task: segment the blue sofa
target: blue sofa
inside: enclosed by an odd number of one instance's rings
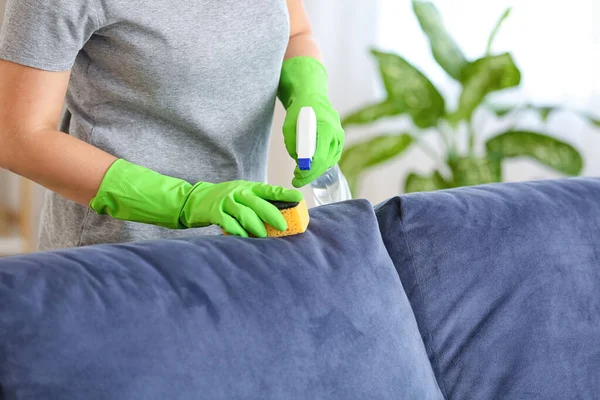
[[[278,239],[252,239],[213,237],[94,246],[0,259],[0,400],[43,399],[457,399],[600,399],[600,179],[573,178],[547,181],[498,184],[400,196],[373,207],[363,199],[312,209],[309,231],[303,235]]]

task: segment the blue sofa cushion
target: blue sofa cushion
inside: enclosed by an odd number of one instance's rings
[[[499,184],[428,193],[413,194],[389,200],[376,208],[384,240],[413,308],[433,367],[444,395],[450,399],[600,399],[600,179],[571,178],[551,181]]]
[[[108,245],[43,253],[0,260],[0,382],[4,391],[4,400],[31,399],[57,400],[208,399],[435,399],[442,398],[408,301],[381,238],[372,205],[363,200],[313,209],[310,228],[304,235],[278,239],[249,239],[218,237]]]

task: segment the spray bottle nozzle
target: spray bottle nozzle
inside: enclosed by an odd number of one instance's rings
[[[299,159],[298,160],[298,165],[299,169],[303,171],[307,171],[311,169],[312,161],[310,158],[301,158]]]
[[[302,107],[299,113],[297,122],[296,139],[296,148],[298,159],[298,166],[300,170],[307,171],[311,169],[312,163],[312,159],[315,153],[317,138],[317,119],[313,108],[309,107]]]

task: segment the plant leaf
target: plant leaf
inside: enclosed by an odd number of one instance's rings
[[[506,53],[500,55],[481,58],[468,65],[463,72],[463,89],[460,97],[458,109],[452,119],[453,122],[470,119],[474,111],[483,101],[488,94],[492,92],[512,87],[519,86],[521,79],[521,74],[510,54]]]
[[[528,131],[509,131],[498,135],[488,140],[486,144],[487,151],[489,156],[501,160],[516,157],[530,157],[547,166],[555,170],[565,174],[575,176],[580,174],[583,168],[583,160],[581,154],[572,146],[555,138],[540,133]]]
[[[360,175],[367,169],[399,156],[411,146],[414,141],[413,137],[409,134],[391,134],[383,135],[353,144],[346,149],[343,154],[339,164],[341,169],[346,177],[354,194],[358,188]]]
[[[527,104],[525,107],[525,109],[534,111],[538,113],[542,121],[543,122],[547,122],[548,119],[551,114],[555,111],[560,110],[560,108],[556,106],[539,105]]]
[[[344,118],[341,124],[345,126],[352,125],[362,125],[370,123],[385,117],[396,116],[405,112],[399,104],[390,101],[386,101],[381,103],[370,105],[352,113]]]
[[[555,111],[560,110],[560,108],[556,106],[542,106],[530,104],[520,105],[496,105],[488,104],[487,107],[495,113],[498,117],[502,117],[515,110],[529,110],[536,111],[539,115],[543,122],[547,122],[550,115]]]
[[[489,56],[491,54],[491,50],[494,40],[498,33],[502,24],[509,16],[511,12],[511,7],[510,7],[505,10],[505,11],[500,18],[496,24],[488,40],[486,51],[486,56]]]
[[[441,67],[454,79],[460,80],[463,69],[469,64],[460,48],[446,30],[439,12],[433,3],[426,1],[420,1],[414,0],[412,3],[414,12],[424,33],[425,33],[429,41],[432,53],[434,58]]]
[[[445,189],[450,187],[443,177],[439,172],[440,171],[436,171],[430,176],[425,176],[414,173],[410,173],[405,179],[404,192],[406,193],[419,192],[423,192],[439,190]]]
[[[438,121],[445,113],[445,101],[441,94],[425,75],[399,55],[372,50],[372,53],[378,61],[382,77],[388,96],[387,101],[395,104],[401,109],[412,117],[414,123],[420,128],[428,128],[436,125]]]
[[[600,118],[597,118],[586,113],[580,113],[580,116],[587,120],[588,122],[597,127],[600,127]]]
[[[454,187],[471,186],[502,181],[501,163],[499,159],[490,157],[488,158],[478,158],[462,157],[451,160],[449,164],[453,174],[453,183]]]
[[[501,105],[487,104],[486,107],[493,112],[499,117],[503,117],[507,115],[514,110],[523,108],[519,106]]]
[[[548,119],[551,113],[558,109],[555,107],[545,106],[541,106],[537,107],[533,106],[529,108],[531,108],[537,111],[538,111],[539,114],[543,122],[547,122]]]

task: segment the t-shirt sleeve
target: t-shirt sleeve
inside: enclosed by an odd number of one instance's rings
[[[66,71],[72,67],[79,51],[99,27],[99,17],[93,0],[7,0],[6,5],[4,19],[0,28],[0,58],[27,66],[50,71]]]

